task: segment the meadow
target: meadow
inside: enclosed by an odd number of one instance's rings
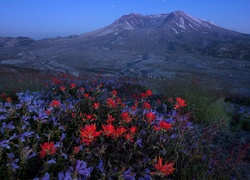
[[[77,77],[69,75],[51,75],[36,73],[24,73],[20,74],[1,74],[0,87],[0,173],[0,179],[120,179],[138,179],[142,180],[157,179],[242,179],[241,167],[250,147],[250,143],[240,143],[233,140],[233,133],[241,130],[249,131],[250,112],[244,111],[233,113],[229,103],[235,103],[250,106],[249,95],[232,94],[224,89],[214,89],[212,85],[205,84],[192,80],[187,82],[165,81],[135,78],[105,77],[100,75],[93,77]]]

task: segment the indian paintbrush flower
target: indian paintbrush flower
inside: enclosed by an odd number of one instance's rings
[[[161,158],[159,158],[157,164],[153,164],[153,165],[159,173],[165,176],[167,176],[173,173],[174,169],[173,167],[174,163],[170,163],[166,162],[163,166],[163,161],[162,163],[163,159]]]
[[[41,158],[45,157],[47,155],[51,155],[56,154],[56,148],[54,146],[54,142],[48,142],[48,143],[46,142],[42,144],[39,146],[43,149],[39,152]]]

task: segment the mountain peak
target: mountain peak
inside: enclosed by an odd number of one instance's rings
[[[135,13],[131,13],[127,15],[123,15],[121,18],[117,19],[121,22],[124,21],[128,21],[135,18],[140,18],[145,17],[143,15]]]
[[[144,27],[144,22],[145,16],[141,15],[142,14],[131,13],[127,15],[123,15],[122,17],[115,21],[115,24],[119,24],[123,25],[128,29],[132,29],[138,27]]]
[[[176,10],[178,11],[171,12],[177,15],[186,15],[186,13],[180,10]]]

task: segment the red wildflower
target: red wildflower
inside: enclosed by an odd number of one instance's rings
[[[144,108],[148,110],[149,109],[151,108],[150,104],[148,102],[144,102],[143,105]]]
[[[109,114],[108,113],[108,117],[106,121],[108,123],[113,123],[111,122],[115,121],[115,117],[114,119],[113,116]]]
[[[107,124],[109,125],[102,125],[103,130],[102,133],[108,137],[112,135],[115,131],[115,129],[113,125],[111,124]]]
[[[121,99],[122,98],[116,98],[116,103],[118,104],[122,104],[123,103]]]
[[[49,115],[53,114],[52,113],[52,111],[53,110],[50,109],[46,110],[46,114]]]
[[[122,112],[121,114],[121,118],[127,123],[128,123],[132,120],[129,114],[129,112]]]
[[[141,98],[140,95],[134,94],[132,94],[133,99],[135,100],[139,100]]]
[[[4,98],[5,100],[6,96],[5,94],[1,94],[0,96],[3,100]]]
[[[160,121],[159,126],[160,127],[154,126],[155,131],[156,130],[167,130],[171,128],[173,126],[171,124],[163,121]]]
[[[12,101],[11,97],[7,97],[6,100],[6,102],[11,103]]]
[[[60,108],[60,102],[57,100],[52,100],[50,104],[50,107],[56,108]]]
[[[66,87],[62,86],[61,85],[60,90],[64,92],[66,89]]]
[[[125,137],[128,142],[133,142],[133,134],[128,133],[130,134],[125,134]]]
[[[71,82],[70,86],[73,90],[76,86],[76,84],[72,83]]]
[[[185,104],[185,100],[182,99],[178,97],[176,99],[176,103],[174,107],[176,109],[182,107],[187,106],[187,104]]]
[[[135,101],[134,104],[135,107],[138,107],[139,104],[138,101]]]
[[[131,134],[134,134],[137,129],[137,127],[133,126],[129,129],[129,130]]]
[[[127,130],[123,127],[118,127],[120,128],[117,128],[113,134],[114,138],[117,138],[123,135]]]
[[[146,90],[145,94],[146,94],[147,97],[154,95],[153,94],[151,90]]]
[[[85,113],[83,118],[81,119],[83,120],[92,121],[96,120],[96,119],[95,115],[91,114],[87,114]]]
[[[150,124],[153,120],[157,119],[156,118],[156,115],[154,113],[150,112],[146,114],[146,117]]]
[[[61,80],[60,80],[57,78],[52,78],[52,79],[53,84],[60,85],[58,84],[62,84]]]
[[[147,97],[146,93],[141,93],[140,96],[142,98],[146,98]]]
[[[100,103],[96,102],[94,103],[92,104],[94,105],[92,105],[95,110],[96,110],[100,107]]]
[[[107,102],[108,107],[112,108],[116,108],[116,103],[113,99],[109,98],[108,98],[106,102]]]
[[[78,147],[75,146],[73,150],[73,154],[77,154],[80,150],[80,149],[79,145]]]
[[[134,112],[135,110],[136,112],[137,108],[136,106],[132,106],[131,108]]]
[[[83,96],[87,99],[91,96],[87,93],[86,92]]]
[[[76,113],[72,112],[71,114],[72,118],[76,118]]]
[[[85,88],[81,87],[80,90],[80,92],[84,92]]]
[[[117,94],[118,94],[116,90],[113,90],[111,93],[113,97],[117,96]]]
[[[80,130],[80,135],[81,141],[82,143],[86,143],[86,145],[88,145],[94,140],[95,140],[96,137],[100,136],[100,132],[96,131],[96,127],[95,124],[91,124],[89,125],[85,125],[85,127]]]
[[[158,163],[153,165],[157,170],[159,172],[165,176],[169,175],[173,173],[174,169],[173,167],[174,163],[170,163],[166,162],[163,166],[162,162],[162,158],[159,158],[158,162],[156,162]]]
[[[173,102],[173,97],[169,97],[171,98],[168,98],[168,102],[171,103]]]
[[[42,149],[39,153],[41,158],[45,157],[47,155],[51,155],[56,153],[56,148],[54,146],[54,142],[48,142],[50,143],[45,142],[44,144],[40,144],[40,146]]]

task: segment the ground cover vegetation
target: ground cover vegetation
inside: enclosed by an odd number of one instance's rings
[[[240,177],[240,168],[250,144],[230,144],[230,140],[225,142],[219,138],[228,133],[232,117],[220,94],[195,84],[188,85],[168,84],[133,78],[119,78],[98,76],[94,77],[75,77],[67,75],[57,76],[51,76],[39,74],[8,75],[0,79],[0,172],[6,172],[0,174],[0,179],[134,179],[232,179]]]

